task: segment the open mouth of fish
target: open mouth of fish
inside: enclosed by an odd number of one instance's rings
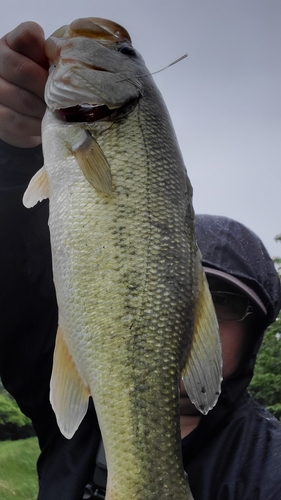
[[[110,116],[114,113],[116,113],[116,109],[110,109],[105,105],[93,105],[84,104],[66,108],[63,108],[56,110],[56,115],[62,120],[66,122],[93,122],[101,120],[106,118]]]
[[[135,106],[139,99],[137,97],[126,102],[122,107],[110,109],[107,105],[96,104],[98,105],[84,103],[84,104],[63,108],[59,108],[54,112],[57,117],[61,120],[68,123],[92,123],[98,121],[109,119],[111,118],[114,122],[119,119],[123,116],[127,114]]]

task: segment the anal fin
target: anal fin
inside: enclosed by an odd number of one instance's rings
[[[182,373],[183,382],[189,398],[199,411],[205,414],[215,406],[220,393],[220,387],[222,379],[222,363],[221,344],[219,335],[218,324],[206,276],[201,265],[201,255],[198,251],[197,262],[197,298],[195,308],[194,332],[191,350],[185,367]]]
[[[87,411],[90,393],[88,389],[83,382],[78,372],[64,339],[62,330],[59,325],[57,333],[53,364],[53,369],[51,378],[50,393],[50,400],[56,416],[58,425],[63,435],[69,439],[74,435],[85,415]]]

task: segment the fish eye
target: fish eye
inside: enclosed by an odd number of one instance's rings
[[[131,56],[135,56],[136,54],[135,50],[129,45],[123,45],[119,50],[120,53]]]

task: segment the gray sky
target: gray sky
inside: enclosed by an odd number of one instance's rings
[[[79,17],[93,16],[107,18],[120,23],[129,31],[134,45],[144,58],[150,71],[156,71],[187,52],[188,58],[154,77],[156,82],[164,97],[172,118],[185,161],[188,173],[194,188],[194,206],[197,213],[209,213],[229,216],[240,221],[256,232],[264,242],[271,256],[281,256],[281,244],[274,242],[274,236],[281,233],[280,205],[281,201],[281,32],[281,0],[75,0],[1,0],[0,37],[24,20],[33,20],[41,24],[47,37],[59,27]]]

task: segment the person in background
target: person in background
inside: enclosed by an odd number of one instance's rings
[[[27,211],[22,204],[22,196],[30,179],[43,164],[41,141],[41,122],[45,109],[43,97],[48,71],[48,62],[44,53],[44,35],[41,27],[34,23],[23,23],[0,40],[0,233],[1,237],[0,258],[0,319],[0,374],[4,385],[17,401],[22,411],[31,418],[39,441],[41,452],[38,462],[39,491],[38,500],[76,500],[102,497],[105,489],[106,473],[99,484],[93,483],[98,467],[96,463],[97,452],[100,445],[100,433],[92,401],[85,419],[72,439],[67,441],[60,433],[49,400],[49,385],[57,323],[57,305],[53,281],[48,223],[48,200]],[[266,328],[277,316],[281,305],[280,282],[272,261],[258,237],[243,225],[226,217],[196,215],[197,238],[219,322],[224,364],[222,390],[218,403],[207,416],[199,415],[181,386],[181,422],[183,462],[195,500],[275,500],[281,497],[281,425],[274,417],[252,400],[247,391],[252,375],[257,354]]]
[[[217,405],[205,416],[194,415],[196,420],[194,430],[189,433],[184,431],[185,413],[189,413],[190,403],[182,390],[181,414],[183,435],[182,447],[184,464],[195,500],[272,500],[281,498],[281,423],[267,411],[255,402],[249,395],[247,389],[252,378],[257,355],[266,329],[276,318],[280,309],[280,281],[273,263],[260,239],[250,230],[238,222],[223,216],[196,215],[196,234],[218,319],[223,358],[223,380],[221,393]]]

